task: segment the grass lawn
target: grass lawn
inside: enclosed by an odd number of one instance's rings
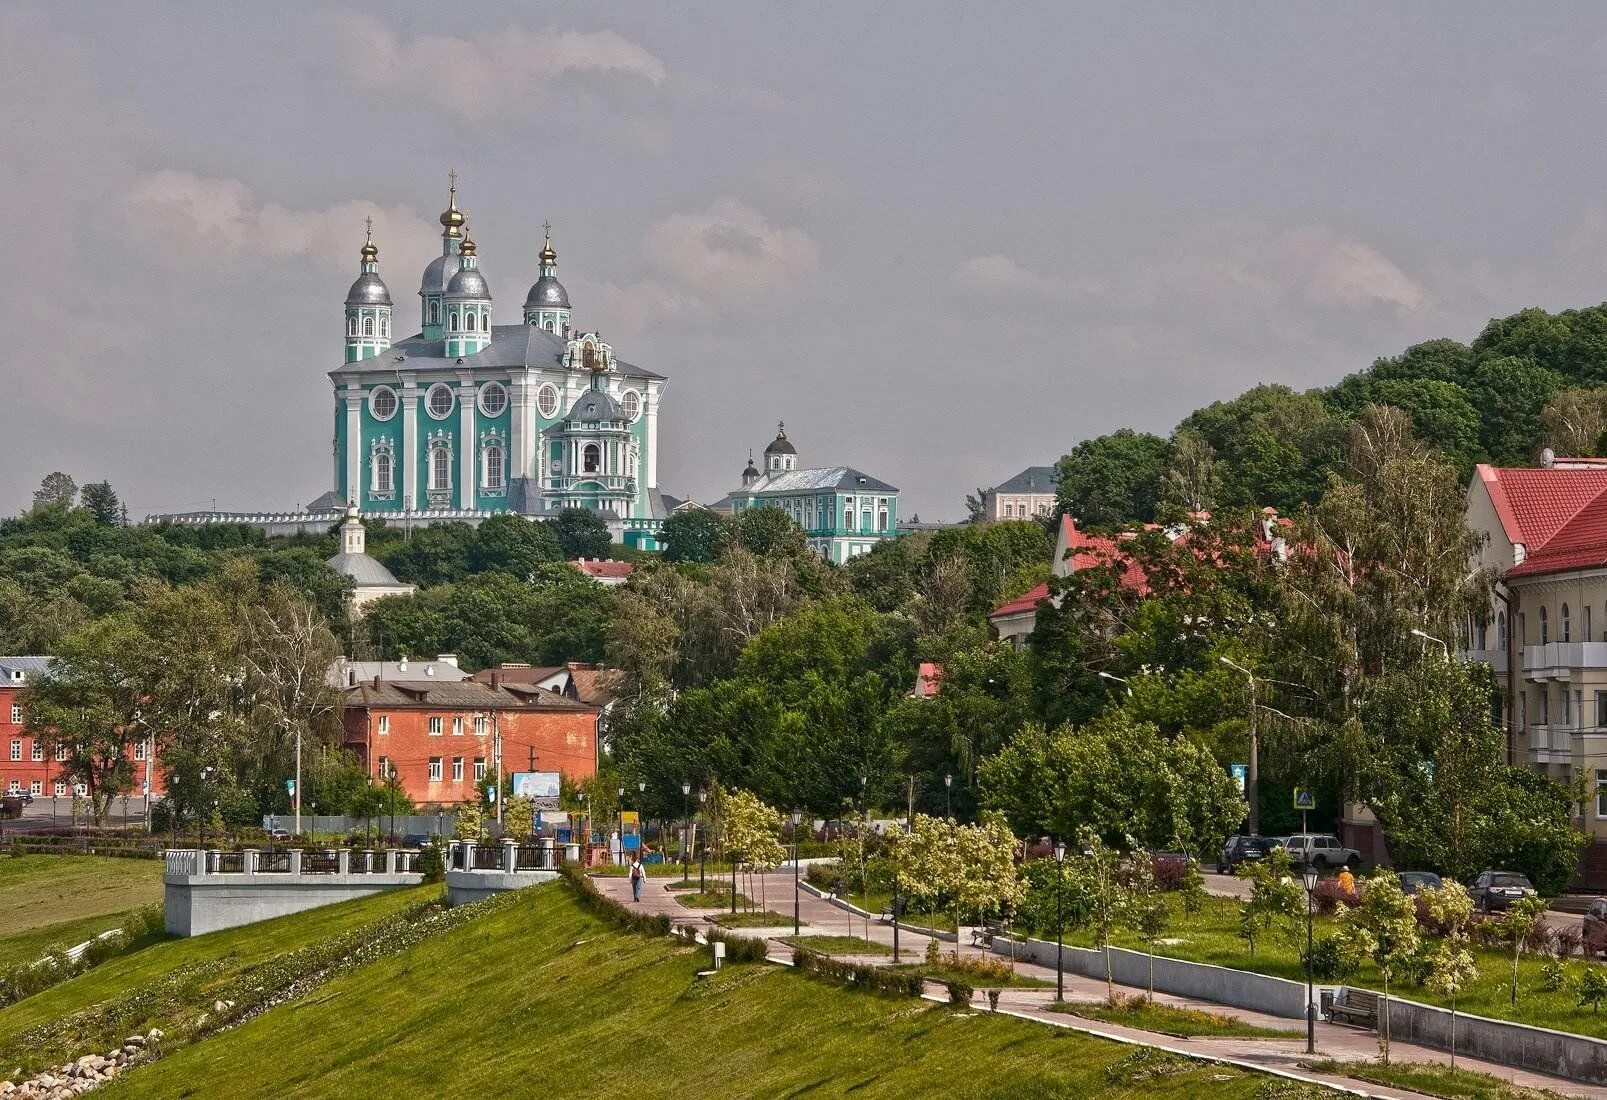
[[[1480,976],[1457,996],[1458,1011],[1599,1037],[1607,1038],[1607,1014],[1593,1015],[1588,1008],[1580,1008],[1571,989],[1548,992],[1541,990],[1543,957],[1525,954],[1520,961],[1517,1006],[1509,1003],[1510,952],[1471,947]],[[1167,897],[1173,913],[1163,937],[1178,940],[1175,944],[1156,944],[1156,954],[1260,972],[1302,981],[1305,977],[1298,950],[1304,943],[1304,924],[1290,933],[1259,938],[1254,959],[1248,955],[1245,941],[1238,937],[1238,903],[1232,898],[1210,897],[1197,914],[1183,914],[1174,895]],[[1390,995],[1449,1008],[1449,1000],[1428,989],[1398,981],[1391,983]],[[1369,961],[1347,983],[1382,991],[1382,979]],[[1085,930],[1068,930],[1067,942],[1090,947],[1093,941]],[[1315,921],[1316,939],[1334,930],[1334,918],[1318,916]],[[1143,951],[1145,946],[1130,934],[1115,936],[1114,945]],[[1590,964],[1575,956],[1566,965],[1574,979]]]
[[[951,913],[920,913],[912,909],[907,909],[901,923],[908,927],[930,928],[950,932],[955,931],[955,923]],[[864,894],[839,895],[845,900],[874,915],[890,907],[892,897],[890,892],[872,892]]]
[[[978,989],[991,988],[1036,988],[1053,987],[1053,982],[1017,973],[996,976],[985,976],[967,969],[941,963],[930,965],[923,961],[914,963],[902,963],[889,969],[919,973],[934,982],[958,981]]]
[[[31,1028],[122,995],[188,964],[225,960],[230,973],[338,933],[367,924],[441,892],[439,886],[400,890],[256,924],[185,939],[166,939],[112,958],[85,973],[0,1010],[0,1061],[8,1070],[16,1064],[32,1065],[35,1053],[19,1045],[19,1036]]]
[[[678,893],[675,898],[681,906],[694,909],[731,909],[732,897],[729,889],[722,891],[712,889],[706,892],[691,891]],[[752,907],[752,901],[739,893],[736,898],[738,909]]]
[[[720,974],[698,980],[709,955],[673,940],[623,934],[583,911],[567,886],[525,890],[521,903],[335,979],[317,992],[128,1074],[101,1091],[107,1097],[335,1097],[412,1096],[425,1092],[467,1096],[538,1095],[678,1100],[701,1098],[864,1095],[882,1100],[936,1096],[1077,1098],[1198,1097],[1250,1100],[1269,1079],[1217,1065],[1182,1065],[1176,1074],[1135,1086],[1112,1082],[1106,1071],[1133,1054],[1132,1048],[1026,1021],[907,999],[847,991],[776,965],[728,965]]]
[[[891,947],[858,937],[842,935],[804,935],[785,938],[782,942],[798,947],[805,948],[829,955],[891,955]]]
[[[1441,1064],[1393,1064],[1387,1067],[1370,1062],[1347,1062],[1326,1061],[1310,1063],[1315,1070],[1349,1076],[1360,1081],[1400,1088],[1455,1100],[1562,1100],[1563,1094],[1548,1090],[1522,1087],[1486,1074]]]
[[[160,860],[130,859],[81,855],[28,855],[24,856],[0,856],[0,937],[96,918],[113,917],[89,934],[117,926],[117,914],[163,899],[163,865]],[[0,941],[0,957],[7,957],[5,941]]]
[[[792,916],[774,912],[756,911],[748,911],[734,914],[728,913],[713,919],[715,923],[728,928],[761,928],[790,926],[795,922]]]
[[[92,938],[103,932],[120,927],[127,913],[121,912],[80,918],[42,926],[0,937],[0,963],[32,961],[42,958],[53,950],[69,948]]]
[[[1246,1024],[1234,1017],[1198,1010],[1141,1001],[1114,1009],[1104,1004],[1064,1003],[1056,1006],[1055,1010],[1090,1020],[1118,1024],[1178,1037],[1215,1037],[1270,1038],[1301,1037],[1305,1033],[1299,1030],[1262,1028]]]

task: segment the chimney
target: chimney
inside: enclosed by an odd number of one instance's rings
[[[459,667],[459,663],[458,656],[454,653],[439,653],[437,659],[438,661],[455,668]]]
[[[381,674],[377,672],[374,674],[373,686],[377,691],[381,684]]]
[[[404,673],[407,671],[408,658],[404,655],[397,663],[398,671]]]
[[[493,670],[490,679],[490,683],[493,690],[501,690],[502,676],[500,670]]]

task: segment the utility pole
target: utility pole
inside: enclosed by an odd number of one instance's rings
[[[502,806],[503,802],[502,791],[502,738],[500,728],[500,711],[494,709],[492,714],[493,722],[494,748],[496,778],[495,817],[500,826],[502,819]]]
[[[1257,717],[1257,679],[1252,672],[1224,655],[1219,658],[1221,663],[1245,675],[1249,686],[1248,732],[1250,745],[1246,794],[1249,808],[1248,830],[1251,835],[1259,835],[1259,807],[1258,803],[1259,785]]]
[[[299,837],[302,831],[301,820],[302,792],[302,743],[301,732],[298,726],[295,732],[296,737],[295,744],[294,819],[294,835]],[[289,725],[289,719],[285,720]]]

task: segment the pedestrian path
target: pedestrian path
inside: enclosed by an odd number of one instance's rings
[[[1059,1027],[1070,1027],[1103,1037],[1295,1076],[1371,1096],[1415,1100],[1422,1095],[1306,1070],[1304,1022],[1212,1002],[1156,993],[1156,1004],[1205,1010],[1259,1028],[1300,1031],[1298,1039],[1177,1038],[1121,1025],[1085,1019],[1053,1011],[1055,969],[1018,960],[1016,972],[1050,983],[1042,988],[1007,988],[1000,993],[999,1010]],[[805,890],[796,895],[802,935],[852,935],[891,947],[892,927],[873,918],[862,917]],[[649,879],[640,904],[632,903],[627,879],[600,877],[593,880],[607,896],[647,912],[667,914],[676,924],[710,925],[720,911],[682,907],[675,893],[664,888],[673,879]],[[1570,1096],[1607,1100],[1607,1087],[1592,1086],[1459,1055],[1457,1065],[1527,1087],[1549,1089]],[[1316,1027],[1317,1057],[1348,1061],[1371,1060],[1377,1057],[1377,1036],[1372,1032],[1319,1020]],[[1067,1003],[1103,1004],[1107,993],[1105,982],[1067,971],[1063,978]],[[793,912],[793,875],[773,874],[759,877],[771,911]],[[1449,1063],[1445,1052],[1396,1040],[1390,1046],[1394,1062]],[[793,947],[779,941],[794,934],[792,926],[736,930],[738,934],[768,937],[771,958],[790,962]],[[930,937],[905,929],[899,933],[902,962],[922,959]],[[963,956],[1004,958],[969,944],[963,935],[958,948]],[[1117,984],[1118,995],[1140,996],[1147,991]],[[880,964],[889,963],[889,956],[879,955],[856,960]],[[957,949],[953,942],[939,943],[945,953]],[[987,1000],[979,992],[975,1003],[985,1009]]]

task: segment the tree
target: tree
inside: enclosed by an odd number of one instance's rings
[[[1541,413],[1554,394],[1565,386],[1565,377],[1556,371],[1537,365],[1532,359],[1509,355],[1480,362],[1474,371],[1468,386],[1474,405],[1479,409],[1481,426],[1480,443],[1492,462],[1503,465],[1524,465],[1530,461],[1541,436]]]
[[[966,518],[966,523],[980,523],[986,519],[986,510],[984,502],[988,491],[978,488],[975,494],[967,494],[965,498]]]
[[[1227,402],[1218,402],[1192,413],[1179,428],[1197,433],[1213,450],[1218,507],[1258,508],[1271,506],[1288,515],[1302,504],[1318,500],[1330,469],[1343,449],[1345,419],[1317,394],[1298,393],[1282,385],[1260,385]]]
[[[108,480],[86,485],[81,489],[80,498],[82,507],[90,513],[97,524],[108,527],[125,525],[124,509]]]
[[[1092,931],[1095,944],[1104,953],[1107,987],[1107,1003],[1114,1007],[1116,1000],[1110,954],[1110,942],[1115,932],[1127,921],[1129,914],[1129,895],[1122,879],[1119,851],[1106,846],[1094,829],[1085,827],[1076,834],[1081,856],[1073,861],[1070,869],[1077,879],[1086,904],[1077,914],[1081,924]]]
[[[134,778],[132,759],[134,747],[146,741],[154,732],[143,723],[143,683],[138,671],[138,660],[150,642],[132,615],[121,615],[96,622],[83,631],[62,640],[48,674],[35,679],[21,694],[25,728],[31,736],[61,756],[60,777],[71,784],[83,784],[96,825],[104,824],[111,799],[132,789]]]
[[[1418,950],[1420,941],[1413,900],[1402,891],[1394,872],[1380,870],[1368,877],[1359,905],[1345,909],[1340,918],[1343,935],[1351,948],[1360,954],[1372,958],[1382,978],[1383,990],[1379,1028],[1381,1059],[1387,1065],[1390,1057],[1389,988],[1391,978],[1412,961]]]
[[[724,516],[707,508],[691,507],[674,513],[665,521],[659,540],[665,544],[663,555],[665,561],[676,562],[710,563],[719,557],[729,543],[731,536],[729,521]]]
[[[569,507],[559,511],[554,521],[559,544],[564,557],[569,560],[588,559],[606,559],[610,556],[611,538],[607,523],[596,511],[586,508]]]
[[[1594,1014],[1599,1014],[1600,1005],[1607,1000],[1607,970],[1598,964],[1586,965],[1579,983],[1578,992],[1578,1002],[1580,1006],[1590,1005]]]
[[[1574,388],[1559,389],[1541,412],[1542,443],[1557,455],[1579,457],[1600,455],[1607,430],[1607,388]]]
[[[1430,958],[1429,985],[1450,999],[1450,1043],[1451,1065],[1455,1065],[1456,998],[1459,991],[1476,978],[1478,973],[1473,957],[1466,948],[1467,928],[1473,909],[1471,898],[1462,884],[1451,879],[1439,887],[1420,890],[1417,896],[1432,921],[1445,930],[1441,943]]]
[[[532,799],[526,796],[519,795],[508,798],[503,807],[503,836],[521,840],[530,836],[534,830],[534,804]]]
[[[1163,498],[1164,503],[1187,512],[1197,512],[1212,509],[1218,492],[1215,453],[1209,442],[1197,431],[1185,428],[1179,430],[1172,439],[1170,458]]]
[[[732,524],[732,539],[758,557],[777,557],[794,555],[803,552],[806,546],[806,538],[802,529],[786,512],[774,507],[761,506],[745,509],[736,516]]]
[[[1110,434],[1083,441],[1057,463],[1057,510],[1073,515],[1081,525],[1093,527],[1114,527],[1130,522],[1148,522],[1154,519],[1167,477],[1169,446],[1161,437],[1124,428]]]
[[[1014,863],[1016,840],[1001,815],[988,814],[977,824],[965,825],[923,814],[915,814],[909,832],[898,832],[889,837],[885,865],[898,876],[901,894],[922,911],[936,911],[945,907],[952,909],[957,927],[962,916],[1007,912],[1022,901],[1024,891]]]
[[[1517,1000],[1519,960],[1527,938],[1544,916],[1548,907],[1544,899],[1537,896],[1522,897],[1511,904],[1497,924],[1498,935],[1512,947],[1510,982],[1510,1003],[1515,1006]]]
[[[54,471],[43,478],[39,488],[34,492],[33,501],[35,509],[53,506],[70,509],[77,495],[77,485],[73,478],[61,471]]]
[[[1241,864],[1238,876],[1250,880],[1251,895],[1240,903],[1240,937],[1246,941],[1249,953],[1253,960],[1257,941],[1277,929],[1290,930],[1298,918],[1304,916],[1305,896],[1301,887],[1292,877],[1290,860],[1287,851],[1281,847],[1275,847],[1266,859]]]
[[[1154,945],[1166,928],[1170,909],[1159,890],[1155,879],[1153,859],[1145,852],[1136,852],[1128,863],[1126,880],[1128,919],[1135,933],[1145,945],[1149,960],[1149,982],[1147,1000],[1154,1001]],[[1191,867],[1196,861],[1189,860]]]
[[[484,831],[484,815],[479,801],[461,803],[458,808],[454,836],[460,840],[479,840]]]
[[[734,790],[719,798],[725,851],[732,863],[733,895],[736,891],[737,864],[745,865],[749,874],[771,870],[785,858],[786,852],[779,839],[782,817],[780,812],[766,804],[750,791]],[[765,903],[761,895],[760,905],[762,910]]]
[[[510,514],[488,517],[476,530],[468,554],[468,567],[475,572],[500,570],[522,579],[528,579],[543,563],[561,561],[562,555],[558,537],[551,525]]]

